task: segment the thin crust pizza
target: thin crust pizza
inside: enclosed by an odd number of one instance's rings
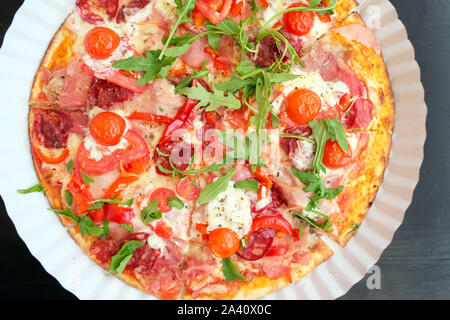
[[[128,284],[162,299],[256,299],[302,279],[334,254],[322,238],[328,237],[344,247],[356,232],[375,198],[388,161],[394,124],[394,100],[386,67],[374,34],[355,11],[357,2],[349,0],[272,0],[77,0],[74,9],[54,37],[37,71],[30,96],[29,135],[34,163],[41,185],[28,191],[44,190],[53,210],[74,240],[93,261]]]

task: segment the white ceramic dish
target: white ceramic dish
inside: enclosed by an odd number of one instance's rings
[[[20,195],[15,190],[37,184],[37,179],[32,162],[27,133],[27,120],[29,92],[35,73],[52,37],[73,7],[75,0],[44,0],[36,1],[26,0],[17,14],[5,38],[0,54],[0,105],[3,116],[0,120],[0,138],[3,152],[0,161],[0,190],[8,212],[19,234],[31,252],[42,264],[44,268],[60,282],[62,286],[81,299],[154,299],[111,276],[106,278],[105,272],[88,258],[69,236],[54,214],[47,210],[48,202],[42,194]],[[414,50],[392,4],[386,0],[360,0],[361,6],[359,10],[365,21],[374,28],[388,67],[396,100],[396,124],[391,157],[384,180],[373,206],[357,234],[344,249],[328,241],[335,252],[334,256],[304,279],[278,292],[268,295],[265,299],[334,299],[344,294],[357,282],[362,279],[369,268],[376,263],[384,249],[389,245],[396,230],[402,222],[406,210],[411,202],[414,189],[418,181],[426,133],[425,123],[427,110],[424,100],[424,92],[420,79],[420,70],[414,58]]]

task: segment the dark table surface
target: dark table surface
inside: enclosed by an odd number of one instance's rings
[[[450,155],[449,136],[450,110],[450,0],[391,0],[398,12],[400,18],[405,25],[416,51],[416,58],[422,70],[422,80],[426,94],[426,101],[429,111],[427,122],[427,139],[425,147],[425,159],[421,170],[420,181],[415,191],[413,201],[407,212],[403,223],[396,233],[392,242],[376,264],[379,268],[381,277],[380,288],[369,289],[370,273],[340,299],[450,299],[450,184],[450,173],[449,169]],[[44,270],[40,264],[30,253],[16,232],[13,224],[7,215],[2,201],[0,201],[0,251],[2,255],[0,266],[0,298],[21,299],[76,299],[73,295],[61,287],[57,281]],[[18,0],[7,0],[0,5],[1,42],[13,16],[22,1]]]

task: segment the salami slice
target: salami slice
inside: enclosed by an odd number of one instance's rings
[[[69,133],[73,126],[72,121],[70,116],[63,112],[58,110],[52,109],[39,109],[36,113],[35,127],[38,140],[41,141],[42,145],[47,148],[64,148],[67,146],[67,142]]]
[[[76,5],[79,13],[83,20],[89,23],[94,24],[100,24],[105,22],[103,16],[105,15],[111,20],[115,18],[118,12],[119,0],[77,0]]]
[[[263,228],[255,231],[251,233],[248,237],[247,243],[246,247],[239,250],[236,254],[244,260],[253,261],[257,260],[265,256],[270,249],[272,245],[273,241],[273,237],[275,236],[276,232],[275,230],[267,228]]]
[[[150,0],[133,0],[127,5],[122,6],[117,15],[116,22],[119,23],[126,22],[126,13],[134,13],[139,10],[142,9],[147,6],[150,2]]]
[[[101,79],[96,78],[91,86],[89,91],[88,98],[89,103],[93,106],[97,106],[101,108],[107,109],[116,103],[118,103],[130,100],[134,97],[134,92],[128,89],[119,86]]]

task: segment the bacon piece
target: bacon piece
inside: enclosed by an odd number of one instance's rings
[[[43,146],[47,148],[64,148],[67,146],[67,142],[69,133],[73,126],[71,118],[65,113],[61,111],[54,109],[37,109],[35,113],[36,120],[35,118],[34,128],[37,135]]]
[[[373,117],[373,111],[374,105],[370,100],[361,98],[356,100],[350,108],[345,114],[342,121],[349,129],[357,129],[366,128],[370,123]]]
[[[247,245],[236,253],[239,257],[245,260],[252,261],[258,260],[266,255],[270,248],[272,244],[276,231],[272,229],[266,228],[261,228],[249,234],[247,240]]]
[[[367,47],[372,48],[379,54],[380,53],[380,49],[375,36],[374,32],[370,28],[366,26],[361,24],[355,23],[356,24],[351,24],[339,27],[333,28],[332,31],[340,34],[349,40],[353,40],[361,43]]]
[[[68,65],[66,72],[63,90],[62,91],[59,96],[59,107],[64,109],[79,110],[85,108],[89,90],[92,80],[92,76],[82,70],[83,63],[76,60]]]
[[[96,78],[89,89],[88,100],[91,106],[97,106],[101,108],[107,109],[116,103],[119,103],[130,100],[134,97],[134,92],[130,90],[109,82],[105,80]]]

